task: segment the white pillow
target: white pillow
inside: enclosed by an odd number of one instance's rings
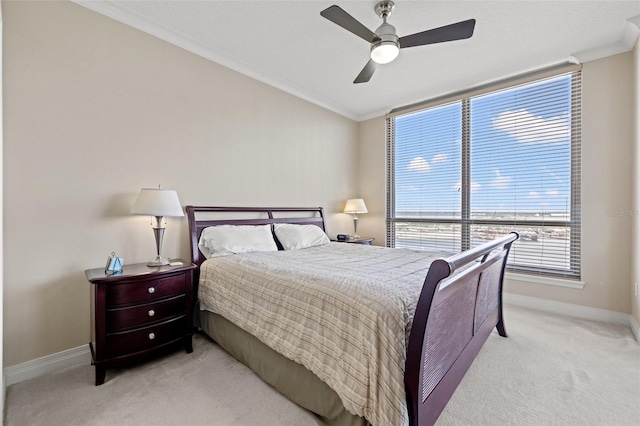
[[[274,224],[274,231],[284,250],[293,250],[306,248],[330,243],[330,240],[321,228],[315,225],[276,224]]]
[[[270,229],[270,225],[221,225],[206,228],[202,231],[198,245],[200,250],[206,258],[240,253],[277,251],[278,249]]]

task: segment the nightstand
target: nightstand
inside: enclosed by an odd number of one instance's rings
[[[331,240],[333,241],[356,244],[368,245],[372,245],[372,242],[376,239],[374,238],[361,238],[363,237],[356,239],[351,239],[342,241],[338,240]]]
[[[95,385],[104,383],[107,369],[126,365],[147,359],[182,343],[188,353],[192,353],[193,273],[196,265],[184,261],[182,266],[147,267],[145,263],[125,265],[122,272],[107,275],[103,268],[86,270],[85,274],[91,284],[91,343],[92,362],[95,366]]]

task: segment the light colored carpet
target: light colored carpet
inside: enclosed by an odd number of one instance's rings
[[[628,327],[580,320],[507,306],[505,312],[508,340],[494,333],[487,342],[438,421],[438,425],[576,425],[640,425],[640,346],[634,340]],[[5,408],[5,425],[208,425],[318,426],[315,418],[286,399],[203,336],[194,336],[194,353],[178,352],[133,368],[108,371],[106,384],[95,388],[93,368],[89,365],[74,367],[8,387]]]

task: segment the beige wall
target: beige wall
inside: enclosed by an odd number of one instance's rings
[[[323,206],[329,211],[329,234],[351,231],[349,217],[338,213],[346,199],[355,196],[358,124],[74,4],[69,2],[3,2],[4,26],[4,248],[4,336],[5,366],[9,366],[89,343],[89,287],[83,270],[102,266],[112,250],[130,263],[147,261],[156,253],[149,218],[130,216],[129,209],[140,188],[158,185],[177,190],[183,205],[276,205]],[[163,250],[166,256],[188,258],[187,218],[169,218]]]
[[[368,213],[360,216],[359,229],[360,235],[375,238],[374,244],[382,246],[386,245],[386,229],[385,225],[386,215],[386,144],[385,140],[386,126],[384,118],[377,118],[359,123],[358,176],[358,187],[360,196],[364,199],[367,205]]]
[[[640,285],[640,39],[638,39],[632,53],[633,57],[633,90],[634,104],[632,109],[634,126],[634,142],[633,169],[634,173],[632,178],[633,204],[633,237],[631,255],[631,285],[632,313],[637,325],[640,325],[640,295],[635,292],[634,285]]]
[[[627,211],[631,209],[632,177],[632,80],[632,53],[627,53],[583,64],[582,164],[583,239],[582,244],[582,278],[586,284],[583,290],[507,280],[505,290],[512,293],[628,313],[631,309],[629,293],[631,235],[629,231],[633,218],[629,215],[617,217],[607,216],[607,210]],[[371,210],[381,213],[362,219],[362,232],[377,237],[376,243],[384,245],[385,225],[385,193],[378,185],[385,183],[385,149],[384,118],[380,117],[360,123],[359,174],[361,192]]]

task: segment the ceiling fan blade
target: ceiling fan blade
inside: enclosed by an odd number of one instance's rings
[[[406,36],[399,38],[400,48],[405,48],[451,41],[470,38],[473,34],[476,21],[473,19],[463,21],[445,26]]]
[[[337,5],[334,5],[324,10],[320,14],[322,16],[370,43],[377,39],[376,34],[370,30],[350,15]]]
[[[356,84],[368,82],[371,78],[377,68],[377,63],[371,59],[370,59],[363,69],[356,78],[353,83]]]

